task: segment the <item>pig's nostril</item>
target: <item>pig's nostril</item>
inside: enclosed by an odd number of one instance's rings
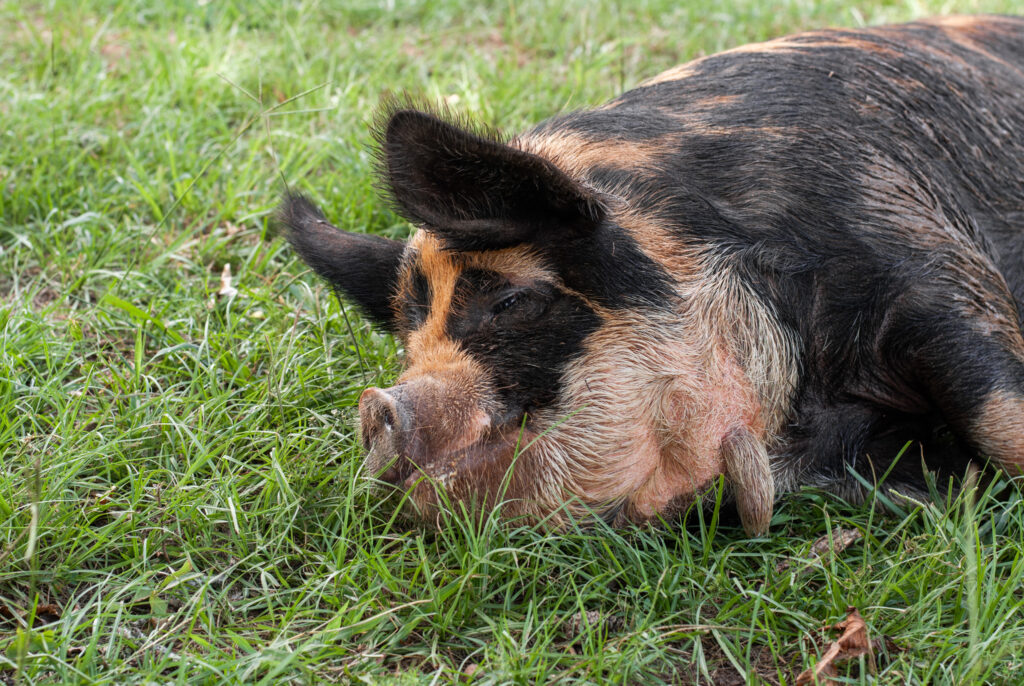
[[[398,399],[388,391],[375,388],[367,388],[360,398],[360,415],[363,425],[364,435],[369,443],[386,439],[389,444],[402,428],[403,424],[403,410]]]

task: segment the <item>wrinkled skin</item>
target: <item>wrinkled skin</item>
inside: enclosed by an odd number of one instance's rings
[[[1024,463],[1024,182],[1024,20],[1005,17],[957,17],[892,27],[802,34],[705,58],[657,76],[600,108],[560,115],[507,142],[399,102],[384,106],[378,129],[382,181],[399,213],[419,229],[407,243],[339,230],[302,196],[289,195],[280,213],[294,248],[313,269],[405,345],[406,367],[394,388],[366,388],[358,407],[368,472],[408,493],[411,513],[431,520],[443,500],[477,509],[503,503],[503,514],[559,523],[568,515],[593,513],[618,524],[674,515],[723,477],[748,532],[766,530],[777,494],[810,483],[856,499],[862,488],[853,471],[872,477],[888,470],[893,486],[912,489],[922,480],[918,459],[888,464],[907,440],[917,440],[930,468],[956,473],[972,459],[987,458],[1016,474]]]

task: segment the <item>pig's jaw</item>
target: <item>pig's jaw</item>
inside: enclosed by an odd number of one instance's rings
[[[768,455],[788,411],[792,360],[777,360],[757,355],[766,335],[783,335],[774,331],[729,331],[713,318],[716,310],[729,304],[714,301],[714,297],[738,297],[720,282],[724,271],[713,282],[714,293],[686,293],[681,312],[653,315],[634,312],[614,313],[588,341],[586,354],[571,365],[564,379],[562,406],[544,419],[550,428],[536,440],[534,462],[561,476],[562,501],[572,497],[594,511],[612,512],[615,523],[637,522],[673,514],[689,505],[722,475],[727,479],[745,526],[751,532],[763,532],[770,518],[775,491]],[[765,328],[774,324],[769,314],[765,314]],[[747,311],[758,305],[748,302]]]
[[[410,519],[430,523],[441,523],[441,513],[449,511],[457,515],[464,511],[471,512],[490,511],[496,508],[504,519],[526,518],[534,524],[550,512],[549,499],[540,497],[539,486],[552,476],[537,469],[533,448],[537,435],[526,426],[509,424],[491,431],[475,442],[441,453],[432,454],[417,462],[404,457],[394,458],[407,463],[401,478],[392,485],[405,497],[403,513]],[[370,475],[384,471],[388,465],[371,455],[367,457],[366,470]]]
[[[538,463],[559,467],[564,476],[563,489],[576,496],[580,503],[597,511],[613,511],[616,523],[638,522],[662,515],[689,502],[726,470],[719,446],[734,422],[751,422],[751,404],[744,394],[740,378],[716,378],[709,373],[716,366],[699,364],[690,351],[660,340],[638,341],[627,336],[633,324],[624,322],[620,331],[611,326],[572,372],[563,397],[571,397],[578,409],[557,423],[537,441]]]

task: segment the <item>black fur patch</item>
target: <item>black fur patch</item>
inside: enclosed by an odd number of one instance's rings
[[[671,306],[675,299],[672,276],[658,263],[645,253],[634,239],[610,219],[595,227],[586,237],[569,240],[559,240],[554,237],[533,244],[557,272],[566,286],[584,295],[597,304],[610,309],[626,309],[638,307],[666,308]]]
[[[503,421],[517,420],[523,413],[555,401],[560,390],[561,374],[569,362],[582,353],[584,339],[601,325],[601,320],[581,299],[558,290],[553,284],[535,283],[525,287],[514,287],[499,273],[480,269],[467,269],[460,276],[456,284],[451,311],[446,321],[446,333],[490,372],[504,407]]]

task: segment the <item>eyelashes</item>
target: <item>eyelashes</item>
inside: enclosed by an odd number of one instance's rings
[[[524,294],[517,292],[506,296],[495,304],[491,309],[491,314],[496,316],[512,308],[521,303],[524,298]]]

